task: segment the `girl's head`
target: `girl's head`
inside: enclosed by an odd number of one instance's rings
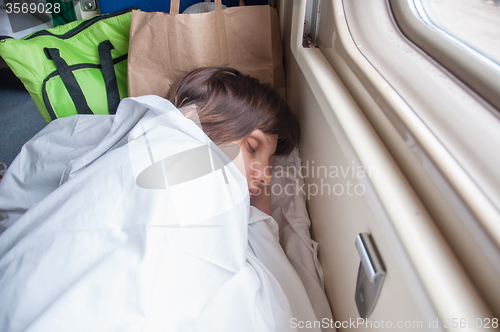
[[[225,67],[199,68],[182,77],[174,83],[166,97],[178,108],[192,105],[196,106],[199,120],[203,130],[212,141],[217,144],[232,142],[238,144],[241,150],[246,175],[251,191],[262,184],[267,184],[271,183],[270,170],[275,155],[288,155],[298,143],[300,131],[298,123],[286,104],[276,91],[266,85],[259,83],[257,79],[245,75],[234,69]]]

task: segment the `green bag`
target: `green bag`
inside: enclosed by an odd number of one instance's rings
[[[130,8],[119,12],[94,17],[90,19],[77,21],[53,28],[39,31],[19,39],[4,36],[0,37],[0,54],[15,74],[24,84],[47,123],[57,118],[78,114],[114,114],[121,99],[128,96],[127,79],[127,62],[131,16],[131,10],[136,8]]]

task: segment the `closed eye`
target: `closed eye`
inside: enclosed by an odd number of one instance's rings
[[[253,153],[257,152],[255,150],[251,145],[251,144],[247,142],[248,145],[252,152]]]

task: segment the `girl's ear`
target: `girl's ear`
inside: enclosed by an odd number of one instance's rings
[[[202,129],[198,114],[198,107],[194,104],[190,104],[192,105],[185,106],[180,108],[179,111],[187,118],[191,120],[201,129]]]

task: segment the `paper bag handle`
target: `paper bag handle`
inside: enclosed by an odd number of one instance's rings
[[[170,14],[179,14],[180,0],[171,0],[170,7]],[[214,0],[215,4],[215,10],[218,11],[222,11],[222,0]]]

